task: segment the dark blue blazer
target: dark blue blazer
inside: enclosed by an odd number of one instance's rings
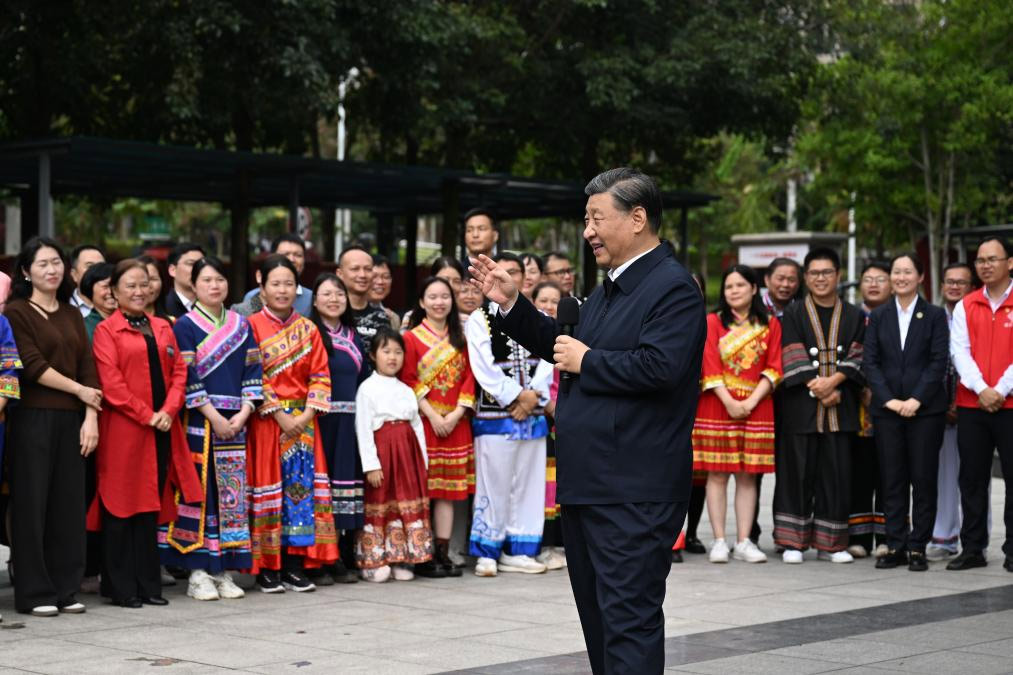
[[[590,347],[581,364],[581,372],[568,384],[561,382],[556,411],[557,499],[560,504],[599,504],[682,501],[688,499],[692,474],[691,436],[697,404],[702,353],[706,332],[704,301],[696,282],[674,258],[666,241],[636,261],[619,276],[609,298],[600,285],[582,305],[574,337]],[[540,358],[553,362],[553,344],[560,331],[555,321],[539,312],[521,296],[506,317],[499,318],[498,327]]]
[[[941,414],[946,411],[948,403],[944,383],[949,357],[949,328],[945,310],[917,297],[904,348],[901,349],[899,324],[896,301],[892,299],[872,311],[865,333],[863,367],[872,395],[871,411],[874,416],[897,415],[883,406],[888,400],[914,398],[921,402],[917,415]]]

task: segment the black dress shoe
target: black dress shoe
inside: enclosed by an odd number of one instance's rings
[[[352,571],[348,569],[342,560],[337,560],[330,569],[330,574],[335,583],[347,584],[348,583],[358,583],[358,576]]]
[[[878,569],[892,569],[904,564],[908,564],[908,556],[906,551],[899,551],[891,549],[888,553],[877,560],[875,566]]]
[[[120,599],[114,599],[110,602],[114,605],[126,608],[142,608],[142,602],[139,598],[133,597],[134,598]]]
[[[707,551],[705,546],[698,537],[687,537],[684,542],[684,550],[689,553],[698,554],[705,554]]]
[[[946,569],[952,571],[958,571],[987,566],[987,562],[983,554],[979,552],[974,552],[962,551],[959,555],[947,564]]]
[[[928,563],[924,552],[920,552],[912,551],[909,556],[909,563],[908,567],[909,571],[917,572],[926,571],[928,570]]]
[[[168,600],[161,596],[151,596],[149,597],[141,597],[139,601],[143,604],[157,606],[165,606],[169,604]]]
[[[1013,572],[1013,557],[1007,556],[1004,561],[1003,566],[1005,570],[1009,572]]]
[[[446,578],[447,574],[445,570],[433,560],[430,560],[423,563],[418,563],[414,565],[414,572],[416,576],[427,578]]]
[[[331,586],[335,584],[333,577],[329,574],[327,570],[323,568],[306,569],[306,575],[311,582],[316,586]]]
[[[673,550],[671,554],[671,563],[682,563],[684,562],[681,550]]]

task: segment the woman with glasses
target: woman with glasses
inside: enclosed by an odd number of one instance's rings
[[[864,342],[864,366],[872,398],[870,410],[874,418],[888,550],[876,563],[877,569],[890,569],[906,563],[911,571],[928,570],[925,549],[931,538],[935,520],[939,458],[948,403],[943,383],[948,360],[949,331],[944,310],[925,301],[918,293],[924,278],[921,260],[914,254],[901,254],[890,262],[890,277],[895,299],[882,305],[870,314]]]

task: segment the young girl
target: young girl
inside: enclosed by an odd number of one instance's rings
[[[391,329],[380,329],[370,344],[370,357],[374,360],[375,372],[361,384],[356,396],[356,432],[362,467],[365,474],[365,525],[358,535],[356,547],[357,564],[365,581],[381,582],[388,580],[392,572],[396,580],[406,581],[414,578],[413,565],[432,560],[433,550],[427,494],[427,461],[424,431],[414,392],[397,377],[404,363],[404,340]]]
[[[468,357],[467,346],[457,309],[451,283],[435,275],[424,281],[404,339],[406,347],[405,365],[400,377],[416,394],[426,436],[426,447],[429,458],[428,488],[436,538],[435,559],[416,568],[416,573],[425,577],[462,576],[461,570],[455,567],[449,556],[449,541],[453,527],[453,501],[466,501],[475,488],[474,449],[470,422],[466,418],[473,412],[475,384]]]

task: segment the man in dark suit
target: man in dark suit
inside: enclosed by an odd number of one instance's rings
[[[580,308],[580,320],[572,336],[561,335],[560,327],[521,296],[510,277],[485,256],[473,261],[473,281],[500,309],[498,328],[564,372],[556,411],[557,497],[560,502],[569,573],[593,673],[650,674],[664,669],[664,619],[662,610],[672,546],[685,518],[692,475],[691,435],[698,396],[701,359],[706,330],[703,298],[691,275],[674,259],[670,246],[659,239],[662,212],[660,192],[652,179],[636,170],[621,168],[603,172],[588,184],[584,236],[607,277]]]
[[[174,247],[167,257],[168,273],[173,282],[172,286],[166,296],[165,301],[166,312],[172,319],[177,319],[191,311],[196,301],[196,295],[191,282],[191,273],[194,264],[206,255],[200,245],[190,242],[181,242]]]
[[[870,411],[873,417],[885,516],[888,553],[877,561],[876,568],[889,569],[908,562],[911,571],[927,571],[926,546],[931,540],[936,514],[939,449],[942,443],[948,399],[943,385],[948,363],[949,331],[945,310],[928,303],[917,293],[923,280],[922,262],[913,253],[898,256],[890,263],[890,276],[895,297],[873,310],[866,330],[864,346],[864,365],[867,381],[872,393]],[[911,500],[910,524],[908,518]]]

